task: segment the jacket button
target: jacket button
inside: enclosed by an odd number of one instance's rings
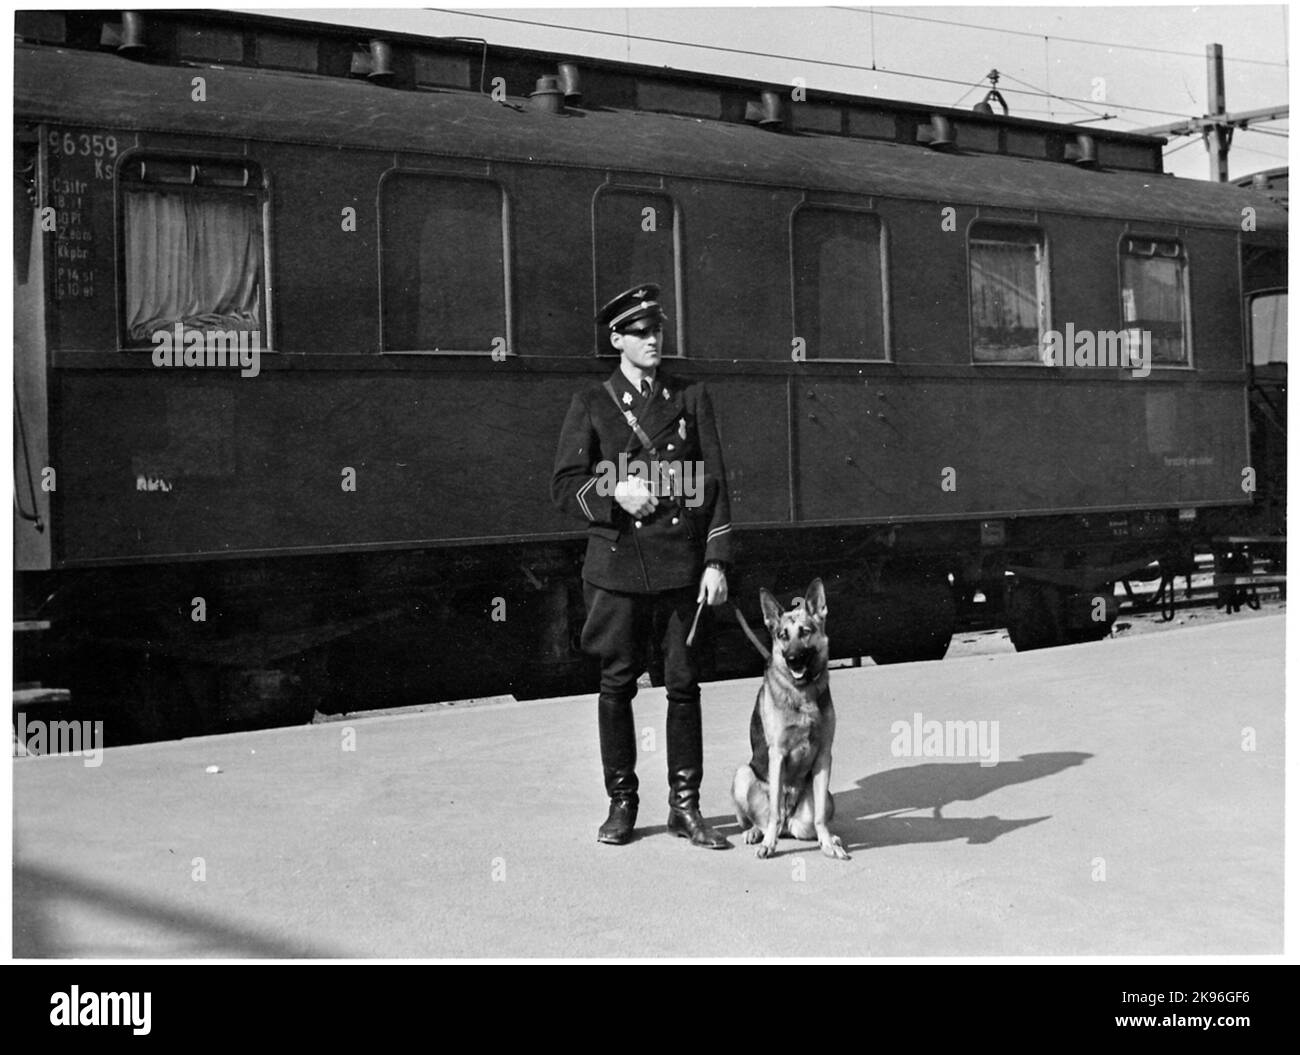
[[[679,518],[675,516],[674,516],[671,521],[672,524],[675,525],[679,522]]]
[[[642,521],[639,520],[635,522],[635,527],[639,529],[640,528],[642,527]]]
[[[675,445],[670,443],[667,446],[667,451],[671,451],[675,450]]]

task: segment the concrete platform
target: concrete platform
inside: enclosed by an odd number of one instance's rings
[[[732,770],[748,758],[747,727],[757,679],[705,686],[705,815],[733,835],[730,852],[705,852],[667,835],[662,690],[643,690],[637,701],[643,805],[638,839],[622,848],[595,843],[604,813],[592,698],[501,704],[107,750],[97,767],[76,756],[14,758],[14,956],[90,958],[652,957],[1265,954],[1283,951],[1283,617],[1265,616],[1036,653],[984,655],[925,664],[837,670],[831,683],[840,720],[832,784],[849,862],[825,859],[813,845],[782,840],[778,857],[762,862],[738,839],[728,793]],[[925,722],[980,722],[998,763],[985,767],[974,754],[925,755]],[[900,730],[920,727],[923,741],[909,755]]]

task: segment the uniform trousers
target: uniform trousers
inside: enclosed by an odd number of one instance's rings
[[[684,809],[698,806],[698,794],[703,775],[700,694],[697,667],[686,641],[697,607],[698,588],[693,586],[656,593],[634,594],[609,591],[584,581],[584,594],[588,613],[581,639],[583,650],[600,658],[601,669],[598,710],[601,755],[606,789],[610,799],[638,803],[638,782],[635,771],[637,749],[632,707],[639,677],[657,648],[662,655],[664,682],[667,697],[666,742],[670,806]]]

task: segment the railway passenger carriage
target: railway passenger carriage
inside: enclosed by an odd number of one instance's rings
[[[708,381],[719,418],[741,555],[732,590],[747,607],[761,584],[793,589],[815,571],[829,583],[838,655],[936,659],[978,597],[1023,648],[1105,635],[1114,617],[1114,582],[1185,554],[1250,516],[1246,340],[1252,294],[1285,297],[1285,213],[1261,194],[1163,176],[1159,139],[817,92],[798,102],[771,86],[440,39],[406,38],[247,15],[19,13],[15,87],[16,535],[20,615],[48,623],[45,675],[115,707],[136,735],[162,735],[354,706],[584,687],[588,669],[579,654],[581,530],[548,504],[556,432],[572,391],[612,368],[594,307],[639,280],[663,283],[673,371]],[[1043,364],[1043,335],[1138,330],[1150,335],[1151,370]],[[720,622],[712,645],[718,675],[753,669],[744,640]]]

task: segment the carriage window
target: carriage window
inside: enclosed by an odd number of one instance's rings
[[[1258,295],[1250,300],[1252,360],[1254,366],[1285,365],[1287,361],[1287,293]]]
[[[399,173],[384,180],[381,192],[381,258],[383,349],[387,351],[489,352],[509,346],[507,308],[506,203],[501,187],[488,181]]]
[[[1186,260],[1181,244],[1171,240],[1128,237],[1121,244],[1121,293],[1123,320],[1126,328],[1135,328],[1150,336],[1152,362],[1156,364],[1186,364],[1188,360],[1188,310]]]
[[[661,286],[660,301],[670,320],[665,328],[667,354],[676,354],[674,337],[678,317],[675,296],[677,250],[675,230],[675,206],[672,198],[660,192],[622,188],[600,190],[595,197],[593,206],[596,308],[637,283],[654,282]],[[598,339],[597,349],[600,354],[611,354],[613,349]]]
[[[149,345],[152,335],[181,326],[188,330],[253,332],[266,345],[263,207],[265,196],[256,167],[238,162],[196,161],[138,158],[123,167],[121,179],[124,261],[125,345]]]
[[[804,338],[806,358],[887,360],[884,308],[881,223],[876,215],[840,209],[800,208],[793,217],[793,269],[795,304],[795,336]]]
[[[1048,327],[1048,284],[1045,247],[1041,231],[1028,227],[977,222],[971,228],[969,254],[973,358],[975,362],[1041,362],[1042,338]]]

